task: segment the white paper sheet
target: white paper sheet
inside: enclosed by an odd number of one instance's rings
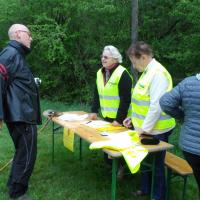
[[[86,119],[87,117],[88,119],[88,114],[81,115],[75,114],[64,114],[58,117],[60,120],[67,121],[81,121]]]
[[[101,120],[96,120],[92,121],[89,121],[85,123],[84,124],[90,127],[95,128],[103,127],[108,125],[111,123]]]

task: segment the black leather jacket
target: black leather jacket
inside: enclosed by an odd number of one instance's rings
[[[40,124],[41,122],[40,106],[39,99],[38,87],[35,83],[33,75],[28,67],[28,65],[25,60],[25,56],[30,52],[30,49],[18,42],[13,40],[14,41],[10,41],[6,48],[1,51],[0,56],[0,120],[4,120],[6,122],[23,122],[33,124]]]

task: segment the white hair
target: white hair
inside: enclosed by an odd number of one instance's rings
[[[107,45],[109,46],[105,46],[103,51],[107,51],[106,50],[111,52],[113,58],[117,59],[118,61],[118,63],[122,63],[122,56],[117,48],[111,45]]]

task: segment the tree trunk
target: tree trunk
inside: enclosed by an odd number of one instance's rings
[[[132,18],[131,22],[132,20],[131,25],[132,25],[131,30],[131,40],[133,44],[136,43],[136,42],[138,38],[138,0],[132,0]],[[132,66],[132,72],[135,82],[137,82],[138,78],[138,73],[136,69],[135,68],[134,69],[132,64]]]

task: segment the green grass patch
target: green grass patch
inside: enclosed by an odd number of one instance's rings
[[[102,150],[90,151],[88,148],[88,142],[83,142],[83,158],[81,162],[79,159],[79,138],[75,137],[75,152],[73,153],[68,150],[63,146],[62,139],[62,128],[55,136],[55,163],[52,165],[52,144],[51,123],[38,135],[38,154],[35,168],[30,181],[29,193],[33,198],[35,200],[57,200],[55,199],[64,200],[106,200],[110,199],[111,191],[111,167],[104,162]],[[139,187],[140,179],[140,174],[130,175],[127,168],[127,174],[123,180],[117,183],[117,187],[116,200],[129,200],[134,199],[131,195],[132,191]],[[0,167],[4,165],[9,160],[12,158],[14,151],[13,145],[6,128],[4,124],[3,132],[0,135]],[[90,111],[89,106],[85,105],[70,105],[58,102],[54,102],[43,100],[41,101],[42,111],[49,109],[54,109],[60,111],[68,111],[75,110]],[[8,200],[6,184],[10,169],[10,166],[0,173],[0,200]],[[186,199],[197,199],[197,187],[193,177],[189,177],[188,187],[186,195]],[[182,186],[182,182],[175,182],[171,188],[171,200],[177,200],[181,199]],[[172,151],[181,156],[181,152],[177,146],[178,140],[178,134],[180,127],[178,126],[170,137],[170,142],[176,146]],[[146,200],[150,198],[144,197],[136,199],[140,200]],[[42,119],[44,124],[46,119]]]

